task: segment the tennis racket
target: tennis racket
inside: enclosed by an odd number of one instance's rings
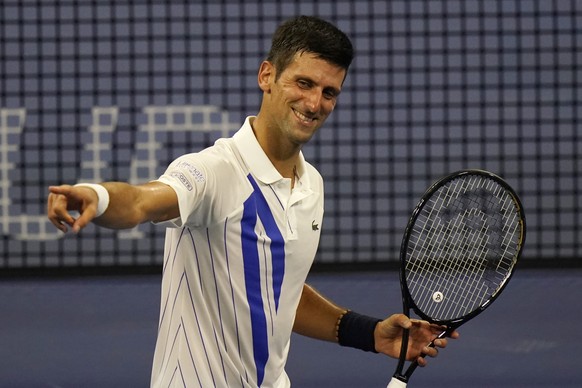
[[[506,182],[495,174],[481,170],[463,170],[444,177],[430,187],[414,209],[405,231],[400,252],[400,277],[404,314],[410,317],[411,308],[421,319],[446,327],[437,338],[443,338],[457,328],[482,312],[497,298],[508,282],[519,258],[525,239],[525,215],[518,196]],[[412,362],[403,373],[408,345],[409,330],[404,330],[398,366],[387,388],[406,387],[408,381],[418,365],[416,361]]]

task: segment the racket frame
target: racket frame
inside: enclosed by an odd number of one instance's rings
[[[481,313],[499,296],[512,276],[516,265],[519,261],[525,240],[525,214],[520,199],[512,187],[503,179],[497,175],[486,170],[474,169],[465,169],[447,175],[434,182],[426,191],[415,207],[410,217],[404,233],[400,251],[400,268],[399,272],[402,298],[403,312],[409,319],[411,310],[422,319],[434,324],[440,325],[446,328],[434,339],[440,339],[447,336],[460,326]],[[480,306],[466,315],[450,320],[441,320],[430,317],[421,311],[411,297],[406,278],[406,261],[408,245],[411,236],[411,232],[418,217],[432,195],[443,186],[451,181],[466,175],[480,175],[496,182],[511,196],[519,214],[520,228],[521,233],[512,266],[496,291]],[[416,360],[412,362],[404,373],[403,372],[408,347],[409,329],[404,329],[400,354],[394,378],[406,384],[418,365]],[[434,340],[428,345],[434,347]]]

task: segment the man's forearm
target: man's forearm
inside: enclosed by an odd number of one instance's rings
[[[164,221],[178,216],[178,210],[176,194],[170,187],[161,183],[149,183],[142,185],[136,186],[121,182],[106,182],[101,184],[108,190],[110,198],[109,206],[101,217],[96,218],[92,221],[99,226],[115,229],[122,229],[131,228],[148,221]]]
[[[346,311],[321,295],[310,286],[306,284],[303,288],[301,299],[298,307],[293,329],[295,333],[318,339],[333,342],[337,342],[337,327],[338,321]]]

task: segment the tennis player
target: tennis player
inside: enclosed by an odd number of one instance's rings
[[[233,138],[221,139],[208,149],[176,158],[159,179],[143,185],[131,185],[119,182],[54,186],[49,188],[48,217],[59,230],[78,232],[90,222],[109,228],[130,228],[146,221],[167,226],[158,337],[154,357],[151,386],[160,387],[193,385],[223,387],[290,387],[285,368],[292,331],[311,337],[398,358],[403,327],[412,329],[408,359],[418,359],[422,367],[427,361],[419,355],[437,356],[437,349],[425,347],[441,331],[433,325],[397,314],[382,320],[352,312],[331,302],[305,283],[317,249],[323,222],[324,187],[322,177],[304,158],[301,149],[321,126],[334,109],[353,56],[352,44],[345,34],[329,23],[318,18],[302,16],[286,21],[275,32],[267,59],[260,64],[257,83],[263,94],[259,114],[247,118]],[[447,339],[436,340],[436,347],[446,347]],[[78,211],[78,218],[69,211]]]

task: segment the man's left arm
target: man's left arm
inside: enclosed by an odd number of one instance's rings
[[[448,340],[444,338],[435,341],[435,347],[426,346],[442,332],[442,327],[421,320],[411,319],[402,314],[394,314],[383,320],[353,312],[339,306],[327,299],[306,283],[303,287],[302,295],[298,306],[293,329],[296,333],[313,338],[337,343],[341,345],[368,351],[383,353],[395,358],[399,356],[402,334],[403,329],[410,329],[410,338],[407,355],[408,360],[417,360],[420,366],[426,365],[426,359],[421,355],[435,357],[439,354],[437,348],[445,348]],[[456,338],[460,335],[455,330],[449,337]]]
[[[339,320],[346,311],[329,300],[324,297],[309,285],[304,284],[302,294],[297,310],[294,324],[293,331],[299,334],[313,338],[333,342],[337,342],[337,325]]]

